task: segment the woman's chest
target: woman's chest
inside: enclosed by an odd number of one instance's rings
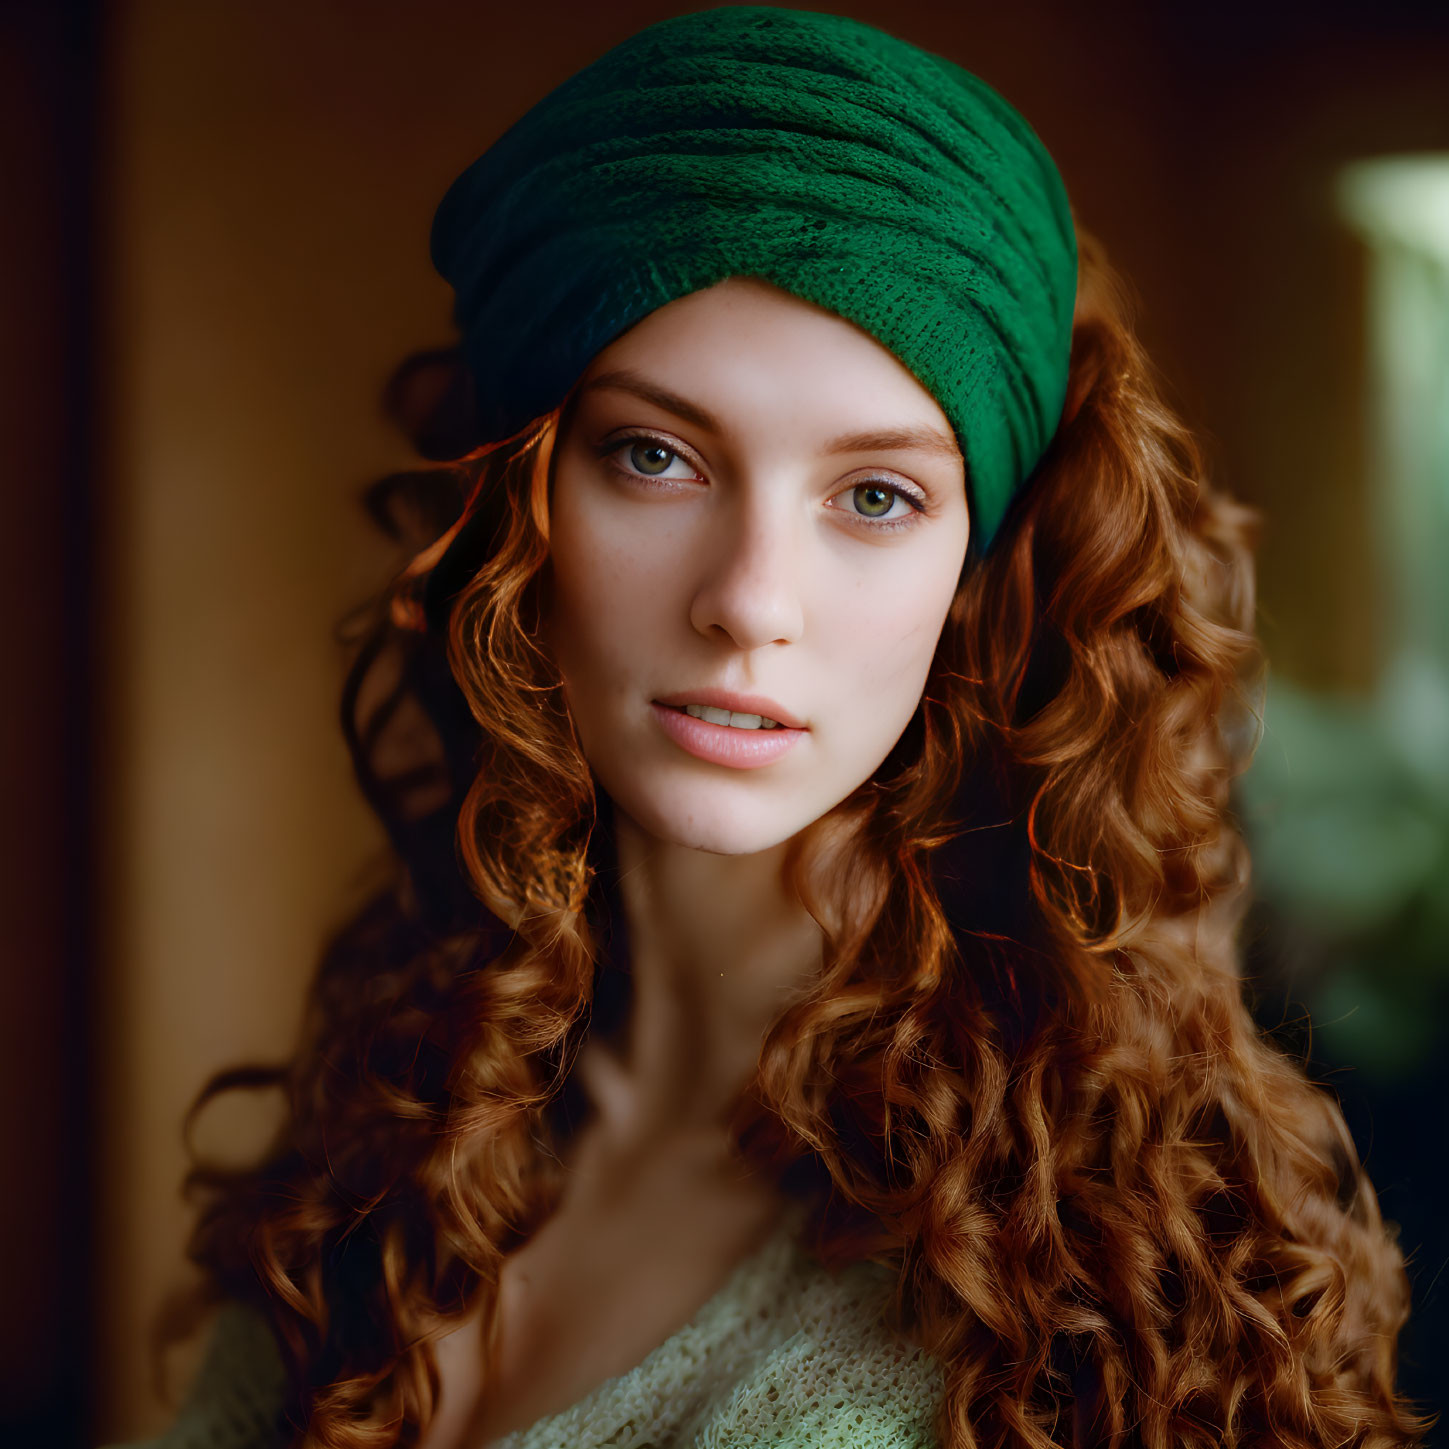
[[[491,1355],[485,1355],[481,1317],[477,1315],[437,1346],[442,1389],[440,1410],[421,1449],[481,1449],[502,1436],[571,1407],[604,1382],[631,1370],[690,1320],[723,1287],[741,1261],[757,1249],[779,1218],[779,1198],[757,1186],[708,1191],[659,1179],[651,1192],[602,1195],[585,1191],[568,1197],[532,1239],[506,1259],[501,1267]],[[481,1366],[486,1356],[494,1363],[486,1395],[482,1391]]]

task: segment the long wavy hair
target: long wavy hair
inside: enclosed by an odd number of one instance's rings
[[[1407,1315],[1407,1275],[1335,1102],[1256,1030],[1244,1004],[1234,938],[1246,896],[1247,856],[1228,812],[1230,784],[1254,743],[1253,516],[1207,484],[1198,447],[1165,403],[1099,247],[1084,234],[1067,403],[1056,437],[986,557],[968,557],[916,715],[874,777],[789,845],[786,880],[825,931],[824,968],[774,1022],[732,1121],[741,1156],[809,1203],[806,1243],[827,1267],[869,1258],[897,1270],[892,1324],[940,1361],[946,1389],[937,1431],[947,1446],[1394,1446],[1418,1443],[1427,1427],[1394,1392],[1396,1336]],[[298,1049],[288,1062],[218,1073],[192,1110],[229,1088],[280,1088],[289,1110],[273,1146],[247,1171],[196,1162],[186,1182],[199,1210],[188,1253],[205,1271],[204,1299],[241,1298],[268,1316],[289,1374],[284,1419],[294,1443],[352,1449],[415,1442],[439,1404],[434,1343],[472,1311],[494,1312],[500,1264],[549,1214],[562,1188],[561,1153],[581,1109],[571,1067],[586,1036],[618,1024],[630,992],[608,801],[598,795],[537,631],[548,556],[550,462],[558,413],[503,444],[477,450],[432,407],[412,429],[437,466],[383,480],[371,503],[415,559],[361,617],[342,713],[361,785],[393,839],[391,878],[322,953]],[[452,603],[445,634],[424,627],[423,587],[460,524],[481,539],[478,570]]]

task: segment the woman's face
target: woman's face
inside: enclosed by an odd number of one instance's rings
[[[585,756],[614,806],[659,840],[722,854],[754,853],[784,842],[849,796],[883,761],[914,714],[963,563],[969,535],[963,462],[942,409],[894,356],[856,326],[760,281],[731,279],[653,312],[598,355],[583,378],[557,447],[551,506],[551,572],[545,629]],[[661,701],[722,703],[799,728],[753,730],[691,718]],[[758,696],[753,710],[719,695]]]

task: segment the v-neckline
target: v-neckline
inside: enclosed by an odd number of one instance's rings
[[[571,1405],[470,1449],[552,1449],[559,1443],[574,1441],[568,1427],[594,1416],[607,1402],[631,1405],[666,1363],[688,1344],[694,1352],[719,1348],[730,1323],[730,1310],[744,1300],[764,1296],[775,1289],[799,1254],[798,1235],[805,1217],[803,1203],[791,1203],[761,1243],[737,1263],[722,1286],[682,1325],[647,1353],[635,1366],[600,1382]]]

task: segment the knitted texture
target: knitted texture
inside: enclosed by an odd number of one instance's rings
[[[896,1336],[883,1320],[892,1282],[886,1269],[861,1263],[832,1276],[800,1248],[788,1217],[766,1243],[740,1264],[724,1287],[687,1323],[631,1370],[600,1385],[572,1407],[493,1442],[489,1449],[669,1449],[935,1449],[934,1421],[944,1389],[936,1361]],[[217,1318],[205,1362],[185,1406],[169,1431],[156,1440],[112,1449],[277,1449],[283,1441],[274,1428],[283,1390],[282,1366],[270,1332],[255,1311],[230,1303]]]
[[[1054,434],[1064,401],[1076,280],[1076,242],[1065,190],[1052,160],[1023,118],[986,84],[954,64],[849,18],[774,8],[731,7],[668,19],[629,38],[543,99],[456,180],[439,207],[431,234],[434,264],[457,292],[455,313],[476,385],[484,442],[505,439],[560,403],[596,354],[623,331],[667,302],[735,275],[757,276],[852,321],[894,353],[940,404],[956,433],[966,464],[975,546],[984,547]]]

